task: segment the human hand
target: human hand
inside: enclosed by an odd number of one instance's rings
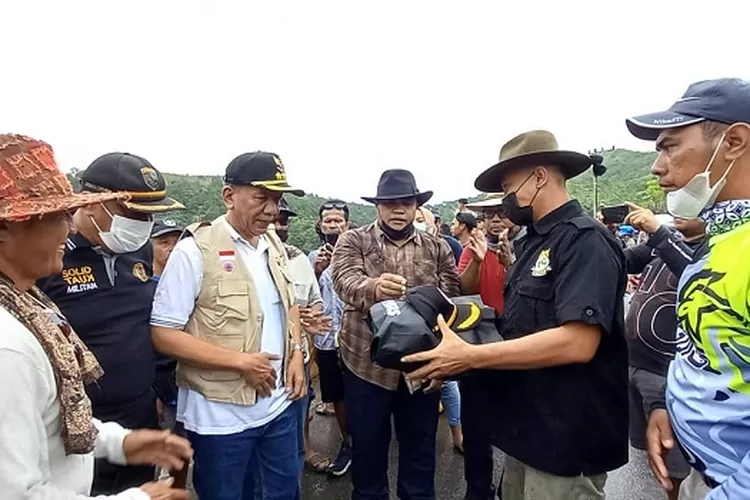
[[[444,382],[442,380],[436,379],[432,379],[434,380],[431,380],[428,386],[422,389],[425,394],[428,394],[433,393],[438,391],[441,390],[442,386]]]
[[[316,307],[318,308],[300,308],[300,321],[301,325],[306,332],[312,335],[324,335],[331,331],[332,325],[332,318],[329,316],[325,316],[322,308]]]
[[[122,448],[128,464],[139,465],[153,465],[164,469],[175,470],[180,470],[193,455],[193,451],[189,441],[173,434],[171,432],[148,429],[134,430],[127,434],[123,441]]]
[[[500,262],[506,269],[512,266],[515,262],[515,255],[511,245],[508,238],[508,229],[506,229],[500,234],[497,251],[498,258]]]
[[[276,386],[276,372],[270,361],[281,360],[280,356],[264,352],[259,353],[240,353],[242,356],[240,370],[253,388],[255,388],[258,393],[261,397],[269,397]]]
[[[307,393],[307,388],[308,386],[304,366],[304,357],[301,351],[294,351],[286,371],[286,381],[285,385],[287,394],[289,399],[294,401],[303,398]]]
[[[661,485],[667,491],[671,491],[672,487],[672,483],[669,477],[665,461],[665,457],[669,450],[673,449],[674,445],[674,436],[666,409],[657,409],[652,411],[649,417],[646,434],[649,463],[654,475]]]
[[[326,244],[318,250],[315,261],[314,265],[314,269],[317,277],[321,274],[327,269],[330,264],[332,254],[332,250],[330,245]]]
[[[475,262],[481,264],[485,259],[488,248],[488,243],[483,231],[476,229],[478,230],[473,231],[472,235],[469,240],[467,246],[472,252],[472,256]]]
[[[448,327],[442,315],[439,314],[437,323],[442,335],[442,339],[436,347],[430,350],[410,355],[401,359],[403,363],[427,363],[410,374],[406,377],[417,382],[428,380],[444,380],[454,375],[468,371],[471,367],[469,363],[475,346],[467,343]]]
[[[650,235],[654,233],[659,229],[660,225],[654,214],[650,209],[644,208],[630,202],[626,202],[625,205],[629,208],[629,212],[625,218],[624,223],[643,231]]]
[[[376,280],[376,300],[380,301],[388,299],[395,299],[403,296],[406,290],[406,280],[404,277],[394,274],[388,273],[384,273]]]
[[[188,491],[183,489],[172,489],[173,479],[169,477],[169,479],[162,481],[146,483],[139,488],[149,496],[151,500],[189,500],[190,496]]]

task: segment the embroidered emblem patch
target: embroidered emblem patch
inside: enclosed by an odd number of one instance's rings
[[[159,186],[159,177],[157,172],[153,168],[149,167],[142,167],[141,170],[142,176],[146,185],[154,191],[158,190]]]
[[[136,278],[143,282],[147,282],[149,279],[149,277],[142,262],[138,262],[133,266],[132,273]]]
[[[235,260],[235,250],[219,250],[219,259],[222,266],[225,272],[232,272],[236,269]]]
[[[279,157],[274,155],[273,158],[274,162],[276,165],[277,172],[275,173],[276,180],[285,180],[286,176],[284,166]]]
[[[531,270],[531,275],[535,277],[540,277],[545,276],[548,272],[552,270],[551,266],[550,257],[550,249],[543,249],[540,253],[534,265]]]

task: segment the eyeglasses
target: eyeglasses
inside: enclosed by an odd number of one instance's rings
[[[506,213],[504,209],[495,209],[493,210],[484,210],[485,220],[489,220],[495,217],[496,216],[501,218],[505,218],[506,217]]]
[[[347,204],[344,202],[327,202],[322,205],[321,209],[324,210],[338,209],[342,210],[347,208]]]

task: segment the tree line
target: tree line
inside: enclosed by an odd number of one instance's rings
[[[658,213],[665,211],[665,197],[656,180],[648,171],[656,158],[656,153],[640,152],[622,149],[614,149],[603,152],[607,172],[598,180],[599,200],[601,205],[612,205],[630,201],[649,207]],[[186,224],[201,220],[212,220],[225,212],[221,197],[222,181],[221,176],[186,175],[165,173],[169,194],[186,205],[186,210],[170,213],[163,216]],[[287,198],[290,208],[298,215],[292,222],[290,233],[290,243],[305,251],[313,250],[320,244],[315,228],[319,208],[328,198],[314,194],[309,194],[301,198],[291,196]],[[578,199],[589,212],[593,211],[594,175],[590,171],[568,182],[572,196]],[[358,225],[368,224],[375,219],[375,207],[360,201],[349,202],[351,220]],[[455,214],[458,204],[457,200],[453,200],[429,206],[443,221],[450,222]],[[75,187],[77,171],[73,169],[68,175]],[[473,201],[484,199],[482,194],[466,197]],[[331,197],[336,197],[336,193],[330,193]],[[361,191],[368,192],[368,188]]]

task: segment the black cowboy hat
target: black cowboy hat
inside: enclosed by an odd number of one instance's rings
[[[552,133],[542,130],[537,130],[522,134],[512,139],[501,148],[499,162],[482,173],[475,181],[475,188],[483,192],[496,192],[501,190],[503,178],[509,171],[518,168],[542,165],[553,165],[559,167],[566,179],[576,177],[585,171],[595,162],[591,157],[577,152],[560,150],[556,138]]]
[[[417,189],[415,180],[413,175],[410,171],[401,169],[395,169],[391,170],[387,170],[382,174],[378,184],[377,193],[375,197],[361,197],[364,201],[375,204],[381,201],[396,200],[415,198],[418,206],[424,205],[433,195],[432,191],[421,192]]]

